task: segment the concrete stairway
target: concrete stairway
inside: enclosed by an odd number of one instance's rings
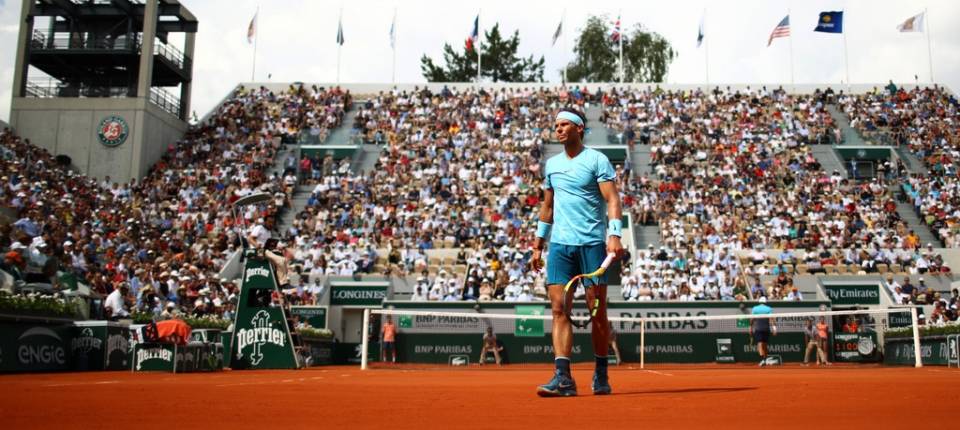
[[[660,246],[660,233],[658,225],[640,225],[634,224],[634,240],[635,246],[638,251],[641,250],[646,249],[649,244],[653,244],[655,248]]]
[[[291,207],[286,210],[280,217],[277,224],[278,232],[283,234],[286,230],[293,222],[298,214],[305,208],[311,192],[313,188],[306,186],[298,186],[293,195],[291,201]]]
[[[811,145],[810,147],[813,155],[820,164],[822,169],[829,174],[835,171],[839,172],[845,177],[849,176],[846,168],[843,164],[831,145]]]
[[[943,243],[938,239],[934,235],[930,229],[920,218],[915,211],[911,203],[901,202],[897,201],[897,212],[903,221],[907,223],[907,227],[915,232],[920,239],[922,245],[924,246],[928,243],[932,243],[937,248],[943,247]]]
[[[350,144],[353,133],[353,129],[355,124],[356,108],[362,104],[362,101],[355,101],[345,112],[342,124],[331,132],[324,143],[329,144]]]
[[[592,105],[584,112],[587,118],[587,125],[588,129],[585,133],[584,140],[584,144],[588,146],[593,146],[606,145],[610,144],[607,139],[608,131],[606,127],[600,122],[600,117],[602,113],[602,108],[598,105]]]
[[[362,144],[357,150],[361,152],[351,166],[351,171],[357,173],[367,174],[374,170],[381,151],[383,147],[375,144]]]
[[[846,115],[839,109],[837,105],[829,104],[826,107],[827,112],[829,112],[836,124],[840,127],[843,140],[842,144],[847,145],[866,145],[868,144],[860,135],[857,131],[850,126],[850,122]]]
[[[908,150],[906,148],[898,146],[894,150],[903,162],[909,173],[914,174],[929,175],[929,170],[923,162],[918,157]]]
[[[638,143],[635,146],[635,150],[631,153],[632,167],[635,177],[641,176],[644,174],[652,174],[651,161],[651,153],[649,145],[642,145]]]

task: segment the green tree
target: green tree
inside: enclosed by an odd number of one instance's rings
[[[567,65],[567,79],[572,82],[619,82],[619,43],[611,38],[611,29],[608,16],[589,16],[586,24],[577,38],[574,47],[575,59]],[[624,32],[623,51],[625,82],[663,82],[669,66],[676,54],[667,40],[657,33],[646,30],[638,23],[630,30]]]
[[[545,62],[543,55],[536,61],[532,55],[525,58],[519,57],[517,53],[519,45],[519,32],[515,31],[510,38],[504,39],[499,30],[499,24],[495,24],[485,35],[482,47],[482,76],[488,78],[494,82],[542,82]],[[424,54],[421,59],[422,75],[430,82],[468,82],[476,80],[477,62],[477,52],[465,45],[461,53],[456,52],[450,44],[444,44],[443,52],[445,67],[435,65],[433,60]]]

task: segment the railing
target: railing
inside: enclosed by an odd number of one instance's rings
[[[150,101],[162,109],[181,119],[181,108],[179,99],[161,88],[152,87],[150,90]]]
[[[37,98],[53,98],[57,97],[74,98],[120,98],[132,96],[134,89],[124,85],[112,85],[109,81],[95,85],[80,83],[82,84],[73,84],[59,81],[51,78],[52,79],[31,80],[26,83],[26,96]]]
[[[132,33],[114,37],[110,36],[92,37],[87,33],[58,33],[50,37],[38,30],[34,30],[32,37],[31,44],[32,49],[39,51],[48,50],[102,50],[125,51],[139,51],[142,45],[142,35]],[[191,63],[191,59],[183,54],[180,50],[173,46],[162,43],[158,38],[155,42],[154,53],[173,63],[177,68],[189,70]]]
[[[160,56],[170,61],[177,67],[184,70],[188,70],[191,62],[190,58],[185,56],[180,50],[172,46],[161,43],[159,41],[155,41],[155,54]]]
[[[32,48],[36,50],[104,50],[127,51],[135,51],[139,49],[141,44],[141,39],[139,34],[129,34],[116,37],[109,36],[95,37],[91,37],[86,33],[60,33],[56,34],[52,37],[48,37],[39,31],[34,31],[31,43]]]

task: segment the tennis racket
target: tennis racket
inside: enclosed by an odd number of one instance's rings
[[[584,274],[577,275],[568,281],[563,290],[564,303],[563,310],[569,321],[577,328],[586,328],[595,316],[599,306],[599,298],[594,298],[592,305],[592,309],[589,309],[589,318],[585,320],[581,320],[573,319],[571,314],[573,307],[574,297],[574,293],[577,287],[581,285],[584,278],[590,278],[603,275],[612,263],[617,254],[609,253],[598,269],[593,272]]]

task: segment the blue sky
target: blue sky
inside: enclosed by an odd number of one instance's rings
[[[615,16],[620,12],[625,28],[639,23],[667,38],[678,53],[666,79],[670,83],[704,83],[705,47],[696,48],[697,27],[705,11],[710,83],[743,83],[770,84],[790,82],[790,40],[778,39],[767,49],[767,38],[774,27],[790,9],[793,39],[794,82],[838,84],[844,79],[843,36],[812,32],[819,11],[843,9],[851,82],[913,82],[916,74],[921,82],[929,81],[926,33],[899,33],[895,27],[908,17],[928,9],[935,80],[955,90],[960,87],[960,32],[949,30],[960,17],[960,1],[770,1],[756,0],[706,1],[525,1],[490,0],[482,3],[481,26],[486,29],[498,22],[504,32],[520,31],[520,54],[546,57],[546,80],[559,83],[561,66],[572,58],[573,39],[589,14]],[[397,72],[399,82],[425,82],[420,72],[420,58],[424,53],[439,61],[444,41],[459,48],[468,34],[479,7],[460,3],[433,1],[358,0],[343,2],[281,0],[181,0],[200,20],[195,59],[194,108],[201,117],[238,82],[249,81],[254,47],[246,42],[247,25],[260,5],[256,80],[287,81],[335,82],[337,71],[336,23],[342,6],[345,42],[341,54],[341,82],[391,82],[392,54],[388,30],[396,7],[398,19]],[[21,0],[0,2],[0,120],[8,117]],[[551,47],[551,37],[565,10],[567,19],[565,24],[566,52],[561,41]]]

